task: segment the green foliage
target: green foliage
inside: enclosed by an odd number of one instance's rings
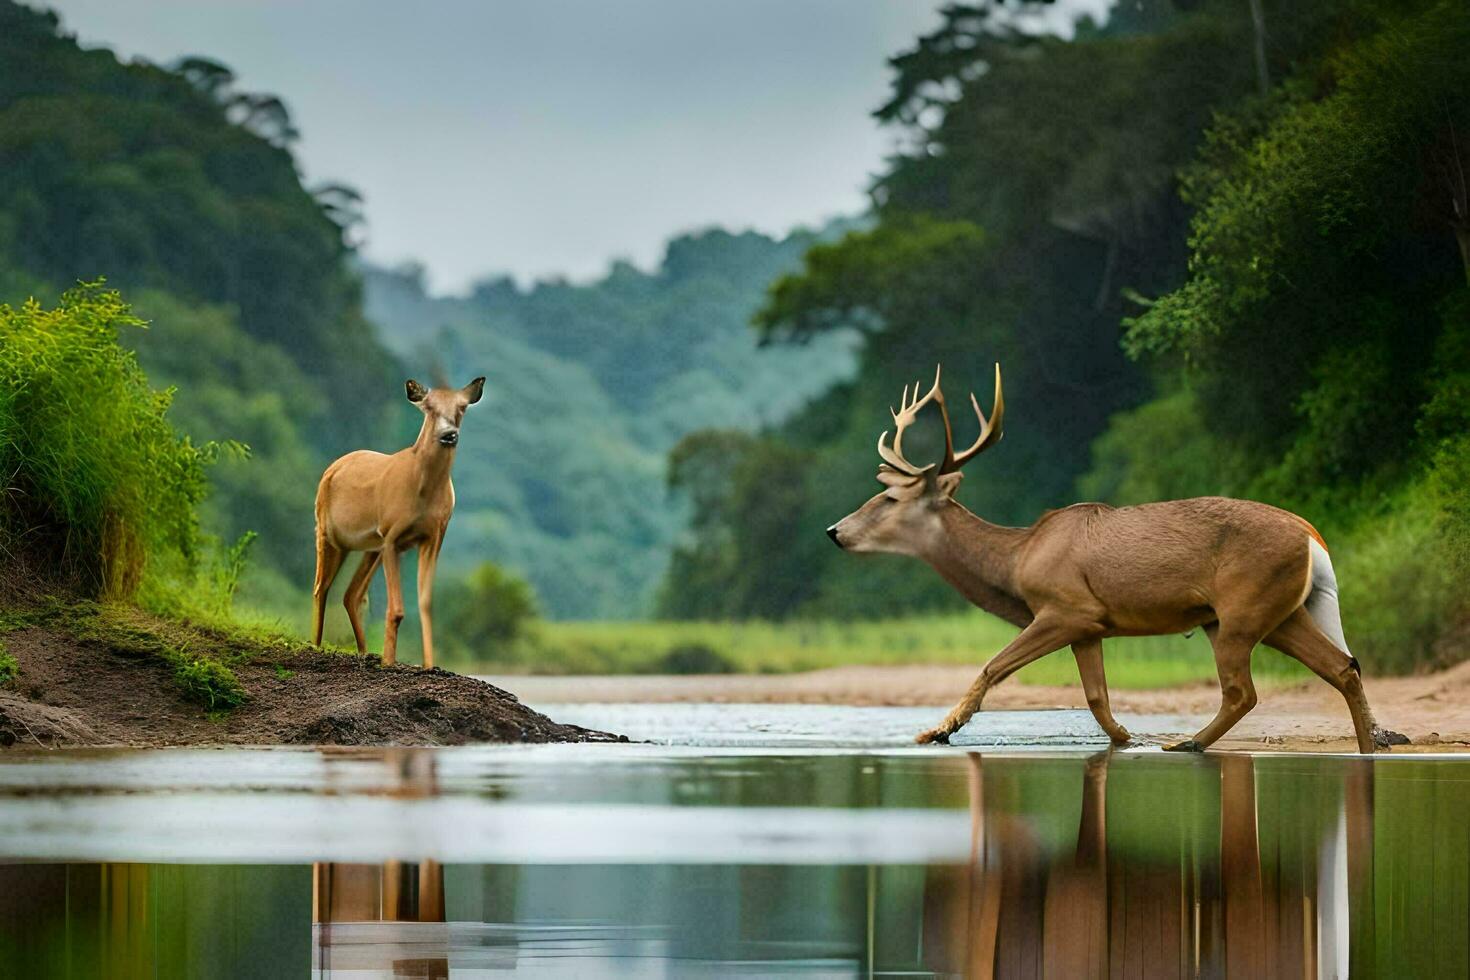
[[[963,320],[972,303],[974,269],[985,261],[985,234],[967,221],[942,221],[919,215],[893,218],[871,230],[850,232],[836,243],[814,245],[805,253],[801,272],[780,277],[770,286],[765,304],[754,314],[755,327],[768,339],[779,337],[805,341],[822,333],[855,327],[878,332],[887,324],[916,324],[937,318]]]
[[[313,505],[316,484],[328,461],[313,435],[334,428],[331,391],[302,372],[282,349],[251,337],[240,328],[235,314],[227,308],[186,303],[165,292],[146,290],[132,298],[140,315],[150,320],[148,331],[140,331],[133,343],[141,363],[155,383],[177,387],[170,415],[176,427],[198,440],[235,439],[250,446],[249,455],[227,454],[210,470],[214,491],[201,510],[201,521],[208,532],[230,542],[253,530],[259,537],[252,554],[254,569],[246,574],[242,589],[248,605],[257,601],[261,573],[280,572],[299,583],[310,582],[314,570]]]
[[[0,686],[8,685],[19,674],[19,664],[15,657],[0,642]]]
[[[192,561],[199,545],[195,509],[208,491],[204,468],[216,453],[213,445],[197,446],[175,432],[166,415],[173,393],[154,391],[132,354],[119,345],[119,330],[143,326],[116,292],[94,285],[71,290],[53,310],[31,301],[18,308],[0,305],[0,461],[10,485],[0,525],[10,551],[40,548],[45,558],[58,562],[62,574],[94,593],[124,598],[136,590],[152,556],[170,553]]]
[[[248,531],[237,539],[235,543],[224,549],[213,569],[213,585],[212,592],[219,605],[219,613],[228,614],[247,565],[247,555],[258,536],[255,531]]]
[[[147,602],[158,608],[222,601],[219,586],[239,584],[245,606],[298,607],[300,583],[311,579],[312,492],[323,468],[336,454],[383,442],[387,407],[395,403],[402,377],[363,315],[359,281],[350,263],[352,227],[361,220],[359,196],[340,184],[304,189],[289,147],[297,134],[281,98],[238,90],[231,70],[207,59],[189,57],[170,70],[138,60],[123,64],[107,50],[85,50],[61,30],[55,15],[0,1],[0,301],[59,296],[58,285],[106,276],[125,289],[149,331],[124,331],[123,340],[159,387],[179,387],[169,418],[196,446],[249,444],[252,454],[225,454],[212,473],[215,492],[196,509],[204,535],[234,542],[250,531],[260,535],[254,561],[235,584],[199,577],[187,562],[169,573],[200,597],[166,596],[148,584]],[[70,550],[88,547],[86,540],[66,538]],[[217,569],[231,565],[222,550]]]
[[[1224,447],[1218,446],[1201,418],[1194,393],[1185,388],[1113,416],[1104,432],[1092,443],[1093,467],[1078,479],[1078,493],[1081,499],[1130,504],[1212,494],[1239,494],[1249,482],[1249,470]]]
[[[326,451],[344,448],[375,433],[396,381],[361,312],[359,291],[348,267],[344,228],[352,219],[340,189],[328,188],[320,201],[303,187],[288,146],[295,133],[285,106],[277,97],[237,92],[228,69],[192,58],[174,72],[139,60],[122,65],[109,51],[85,51],[60,30],[55,17],[8,0],[0,0],[0,241],[0,267],[17,267],[47,283],[63,284],[105,276],[128,291],[151,286],[193,300],[231,306],[246,334],[285,352],[303,371],[338,391],[354,391],[356,411],[308,434]]]
[[[801,578],[801,565],[794,561],[769,561],[769,555],[793,556],[805,551],[802,516],[810,454],[771,441],[728,432],[705,431],[686,438],[672,452],[669,481],[672,490],[686,490],[699,505],[690,541],[675,548],[660,604],[660,613],[673,618],[708,619],[745,615],[776,619],[789,614],[811,595],[811,583]]]
[[[653,673],[682,675],[717,674],[733,673],[737,669],[730,659],[705,643],[695,642],[679,644],[671,648],[662,656],[653,662]]]
[[[175,659],[173,675],[174,681],[188,698],[199,703],[211,712],[231,709],[240,705],[246,700],[246,692],[233,672],[218,661],[198,658],[192,659],[179,654]]]
[[[437,604],[436,624],[441,624],[456,645],[472,651],[482,651],[511,645],[524,636],[527,628],[537,617],[535,597],[530,585],[491,562],[484,562],[464,583],[446,583]]]
[[[1470,113],[1459,96],[1470,82],[1470,66],[1459,54],[1470,41],[1470,17],[1459,4],[1438,4],[1400,16],[1364,13],[1353,21],[1357,34],[1281,87],[1266,106],[1252,105],[1219,118],[1184,181],[1184,197],[1199,208],[1191,227],[1190,281],[1128,322],[1127,347],[1138,356],[1179,351],[1190,361],[1211,427],[1271,458],[1296,442],[1292,476],[1315,480],[1361,476],[1389,455],[1402,458],[1416,450],[1410,440],[1378,438],[1384,432],[1411,430],[1439,328],[1433,305],[1464,273],[1444,205],[1454,199],[1441,170],[1469,157]]]
[[[1403,671],[1465,657],[1450,641],[1470,612],[1470,595],[1463,587],[1470,518],[1465,489],[1470,471],[1467,400],[1470,389],[1470,296],[1455,232],[1465,188],[1448,179],[1470,158],[1470,115],[1461,96],[1470,80],[1470,66],[1460,54],[1470,39],[1470,15],[1461,5],[1430,3],[1392,9],[1364,5],[1303,69],[1269,96],[1219,114],[1184,179],[1183,196],[1198,208],[1191,227],[1190,279],[1128,322],[1127,346],[1134,355],[1184,364],[1188,390],[1118,416],[1094,447],[1094,468],[1078,485],[1126,500],[1162,498],[1208,486],[1286,506],[1312,517],[1332,541],[1349,641],[1368,670]]]

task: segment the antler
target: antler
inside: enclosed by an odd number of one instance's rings
[[[988,420],[981,410],[973,393],[969,397],[981,426],[979,436],[970,447],[957,455],[954,450],[952,429],[940,383],[941,368],[937,366],[935,381],[929,392],[922,398],[918,397],[919,382],[914,382],[912,397],[908,385],[904,389],[900,411],[890,410],[896,424],[892,447],[887,446],[887,430],[882,434],[878,442],[878,451],[883,460],[895,471],[911,477],[921,476],[934,467],[917,467],[904,457],[901,446],[903,434],[916,418],[919,412],[932,401],[939,406],[944,430],[945,442],[944,458],[938,466],[938,474],[956,472],[977,455],[996,443],[1002,438],[1004,406],[999,363],[996,363],[995,396],[992,412]]]
[[[1000,366],[995,364],[995,391],[992,411],[988,420],[979,407],[978,401],[972,391],[969,397],[981,427],[978,437],[968,449],[957,455],[953,452],[948,415],[944,418],[946,437],[946,458],[940,467],[939,473],[955,472],[976,456],[1002,439],[1004,407]],[[942,396],[939,402],[943,408]]]
[[[895,433],[891,450],[886,443],[888,433],[885,429],[878,442],[878,453],[894,469],[908,476],[921,476],[929,467],[916,467],[903,456],[901,445],[904,432],[916,419],[919,411],[932,401],[937,400],[943,406],[943,397],[940,388],[940,370],[937,366],[935,380],[931,389],[921,400],[918,396],[920,382],[914,382],[911,402],[908,385],[904,389],[900,410],[895,411],[890,408],[895,424]],[[948,424],[946,415],[946,437],[948,446]]]

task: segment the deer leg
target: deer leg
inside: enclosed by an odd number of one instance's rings
[[[432,589],[441,537],[425,542],[420,546],[418,570],[418,605],[420,616],[423,653],[423,667],[430,670],[433,666],[432,620]]]
[[[1115,720],[1111,712],[1102,655],[1102,643],[1100,639],[1090,639],[1073,643],[1072,648],[1089,708],[1099,725],[1114,743],[1125,744],[1130,740],[1129,732]]]
[[[1191,739],[1164,746],[1165,751],[1203,751],[1229,730],[1256,705],[1258,700],[1250,670],[1251,654],[1259,638],[1255,635],[1221,628],[1217,625],[1209,628],[1222,692],[1221,706],[1215,718]]]
[[[921,733],[916,738],[917,743],[947,742],[950,735],[965,725],[980,708],[988,690],[1025,665],[1077,640],[1083,631],[1074,624],[1038,618],[1029,625],[1009,644],[987,663],[967,693],[938,727]]]
[[[345,552],[329,542],[324,534],[317,534],[317,561],[313,593],[314,610],[313,615],[313,645],[321,646],[324,627],[325,609],[328,593],[345,557]]]
[[[1264,639],[1267,644],[1301,662],[1342,694],[1350,711],[1360,752],[1371,753],[1379,746],[1395,744],[1394,733],[1386,732],[1377,726],[1365,696],[1357,662],[1353,657],[1338,648],[1322,631],[1304,608],[1299,608]]]
[[[396,646],[398,630],[405,614],[402,592],[400,561],[400,552],[392,542],[385,542],[381,553],[385,574],[387,589],[387,608],[382,663],[386,665],[396,664]]]
[[[367,653],[366,637],[361,618],[362,609],[370,583],[382,559],[380,551],[364,552],[362,560],[349,583],[344,595],[344,605],[354,633],[358,653]]]

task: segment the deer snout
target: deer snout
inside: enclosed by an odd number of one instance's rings
[[[827,536],[840,548],[846,548],[839,536],[838,524],[834,524],[826,529]]]
[[[452,447],[456,446],[459,438],[459,434],[458,430],[447,430],[439,435],[439,440],[440,444],[446,447]]]

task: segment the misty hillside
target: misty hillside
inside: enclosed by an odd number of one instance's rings
[[[525,290],[506,279],[487,280],[462,299],[429,296],[419,269],[363,268],[367,313],[380,327],[383,342],[413,371],[460,385],[479,373],[489,377],[485,398],[469,417],[455,473],[457,508],[442,560],[446,569],[462,571],[489,557],[529,578],[547,614],[563,618],[645,616],[687,514],[665,489],[666,453],[680,437],[697,429],[713,427],[753,430],[777,423],[854,369],[854,338],[835,334],[803,347],[759,348],[749,320],[771,280],[798,267],[805,249],[846,229],[835,222],[821,233],[797,232],[779,241],[754,232],[708,231],[671,240],[660,268],[648,274],[621,262],[594,283],[540,282]]]

